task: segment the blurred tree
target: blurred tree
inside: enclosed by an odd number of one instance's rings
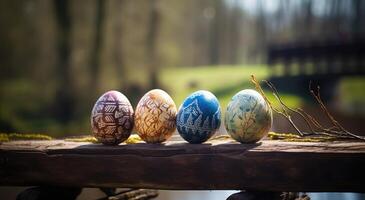
[[[56,96],[57,101],[55,101],[53,106],[54,116],[57,120],[63,123],[69,122],[72,118],[75,107],[74,102],[76,97],[74,95],[72,84],[70,77],[71,73],[70,63],[71,43],[70,39],[71,37],[71,30],[70,7],[70,2],[67,0],[54,0],[55,11],[56,15],[56,22],[58,26],[58,56],[57,79],[58,85],[57,89]]]
[[[224,30],[222,26],[223,25],[222,20],[223,12],[224,14],[223,2],[219,0],[214,0],[212,4],[213,4],[212,9],[214,9],[210,12],[213,12],[212,17],[212,19],[210,23],[210,44],[208,47],[208,51],[210,52],[209,56],[209,60],[211,65],[215,65],[219,64],[220,58],[220,54],[219,56],[220,50],[220,42],[222,35],[223,30]]]
[[[116,71],[118,75],[118,88],[116,88],[122,91],[126,90],[128,86],[127,83],[126,79],[124,78],[126,74],[124,58],[125,56],[123,49],[124,44],[122,38],[123,40],[124,35],[122,34],[127,30],[123,30],[123,23],[122,19],[123,17],[122,13],[123,11],[122,9],[124,5],[124,1],[118,0],[117,1],[113,1],[113,10],[111,10],[114,14],[114,19],[115,21],[113,25],[114,42],[114,52],[112,52],[113,58],[115,62]]]
[[[148,24],[148,29],[146,45],[148,59],[149,71],[150,87],[153,88],[157,88],[159,87],[158,80],[158,75],[159,71],[158,69],[161,64],[159,61],[158,54],[158,39],[160,27],[160,16],[161,18],[159,0],[154,0],[156,1],[149,1],[150,10],[150,14],[149,18],[150,20]]]
[[[94,47],[91,52],[91,61],[90,65],[91,77],[91,82],[89,88],[98,88],[99,83],[99,79],[98,75],[100,71],[100,60],[101,48],[103,40],[103,29],[105,7],[105,1],[103,0],[98,0],[96,1],[95,20],[95,26],[94,33],[95,31]],[[90,92],[94,91],[94,96],[98,95],[97,94],[97,90],[93,89],[95,90],[90,91]]]
[[[365,5],[364,1],[360,0],[352,0],[352,8],[354,11],[354,13],[352,19],[352,30],[354,34],[354,38],[355,37],[359,38],[364,37],[365,29]]]
[[[267,33],[268,29],[267,22],[267,18],[266,13],[264,9],[264,4],[262,0],[258,0],[257,3],[257,8],[256,27],[256,33],[255,31],[256,39],[256,54],[260,56],[265,54],[261,51],[265,51],[267,47],[268,42],[267,39]]]
[[[234,2],[230,11],[231,15],[229,22],[230,22],[229,27],[229,38],[228,36],[229,45],[227,49],[228,54],[227,56],[229,57],[228,62],[230,64],[236,64],[238,61],[238,52],[240,40],[240,33],[241,35],[240,27],[242,15],[241,16],[241,11],[239,7],[239,0],[234,0]]]

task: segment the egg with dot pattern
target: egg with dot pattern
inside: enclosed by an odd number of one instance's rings
[[[241,91],[234,95],[228,105],[225,115],[225,126],[228,132],[232,138],[239,142],[244,143],[254,143],[258,141],[266,135],[270,129],[272,124],[272,113],[271,109],[263,97],[256,91],[251,89],[247,89]]]
[[[91,122],[92,132],[95,138],[100,142],[107,145],[116,145],[126,140],[130,135],[133,128],[134,118],[133,109],[128,99],[121,93],[117,91],[108,91],[101,96],[96,102],[92,110],[91,118]]]
[[[193,93],[185,99],[180,108],[178,112],[176,122],[178,131],[182,138],[183,138],[190,143],[196,144],[205,142],[216,132],[220,125],[221,121],[221,114],[219,102],[218,100],[210,91],[201,90]]]
[[[174,102],[170,96],[164,91],[159,89],[155,89],[146,93],[141,99],[138,104],[136,108],[135,115],[135,129],[140,137],[147,143],[160,143],[165,141],[171,137],[173,133],[176,129],[175,123],[177,110]]]

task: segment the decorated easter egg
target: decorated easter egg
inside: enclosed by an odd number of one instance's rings
[[[132,130],[134,121],[133,116],[133,109],[128,99],[121,93],[117,91],[108,91],[101,96],[96,102],[93,108],[91,115],[91,125],[93,134],[96,139],[104,144],[111,145],[116,145],[124,141],[129,137]]]
[[[164,91],[159,89],[155,89],[146,93],[141,99],[138,104],[136,108],[135,115],[135,129],[137,133],[145,142],[150,143],[160,143],[165,141],[170,138],[173,133],[176,129],[175,123],[177,110],[174,102],[170,96]]]
[[[212,93],[208,91],[201,90],[193,93],[184,100],[180,108],[176,119],[177,129],[179,133],[184,139],[190,143],[202,143],[209,139],[215,132],[219,128],[221,120],[221,114],[220,107],[219,103],[217,99]]]
[[[271,109],[267,103],[261,95],[256,91],[251,89],[247,89],[241,91],[234,95],[228,105],[225,115],[225,126],[228,132],[232,138],[242,143],[253,143],[258,141],[266,135],[271,127],[272,121],[272,113]]]

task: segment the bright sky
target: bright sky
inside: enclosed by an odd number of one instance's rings
[[[233,5],[237,2],[248,14],[255,15],[257,11],[258,4],[258,0],[226,0],[229,4]],[[313,5],[312,10],[314,15],[323,15],[326,9],[326,4],[331,2],[329,1],[331,0],[316,0],[312,1]],[[260,0],[263,4],[263,8],[266,12],[271,14],[272,13],[276,12],[279,6],[280,0]],[[298,6],[302,1],[293,0],[289,1],[292,7],[293,6]]]

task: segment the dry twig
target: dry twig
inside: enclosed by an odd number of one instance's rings
[[[309,90],[311,94],[319,105],[321,109],[325,114],[332,124],[332,127],[325,128],[317,119],[306,112],[300,108],[291,108],[284,103],[277,90],[271,82],[264,80],[262,81],[271,89],[272,93],[275,98],[279,103],[280,109],[274,107],[265,95],[265,94],[255,76],[251,75],[251,81],[255,86],[257,91],[259,91],[272,110],[287,119],[288,121],[301,137],[322,136],[330,137],[336,139],[352,139],[365,140],[365,137],[360,136],[352,133],[345,129],[333,116],[328,110],[321,98],[320,93],[320,86],[317,87],[317,94],[311,88],[311,82],[309,85]],[[299,129],[296,123],[293,119],[291,113],[297,114],[305,123],[311,132],[305,132]]]

